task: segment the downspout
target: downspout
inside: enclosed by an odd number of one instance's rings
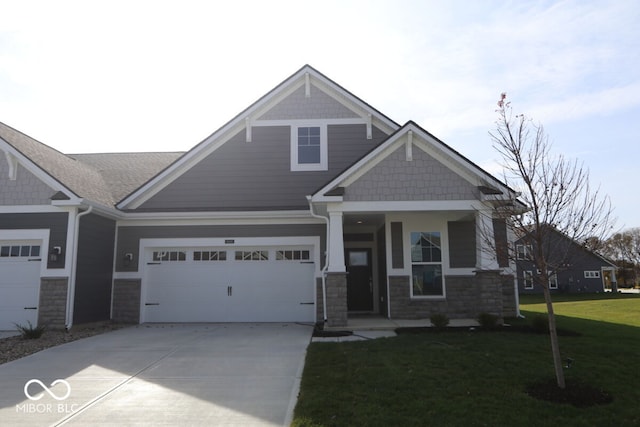
[[[311,216],[315,218],[321,219],[326,222],[325,259],[325,264],[321,271],[322,292],[323,308],[323,323],[327,323],[327,315],[326,292],[326,273],[328,269],[329,251],[329,218],[314,213],[311,198],[311,196],[307,196]]]
[[[91,213],[93,209],[93,205],[89,205],[86,211],[76,214],[74,229],[74,239],[71,256],[72,256],[69,284],[69,290],[67,300],[67,318],[66,331],[70,330],[73,324],[76,277],[77,263],[77,252],[79,233],[80,218]]]

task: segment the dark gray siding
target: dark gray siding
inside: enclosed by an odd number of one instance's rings
[[[50,233],[49,248],[42,248],[42,257],[48,259],[48,254],[54,246],[61,246],[63,255],[59,258],[54,262],[47,260],[48,269],[55,269],[64,268],[65,261],[64,258],[67,253],[66,242],[67,237],[68,213],[21,213],[17,214],[0,214],[0,229],[49,229]]]
[[[385,139],[387,135],[373,127],[373,140],[366,140],[366,125],[337,125],[328,127],[328,171],[304,171],[290,172],[290,126],[252,127],[252,142],[246,142],[244,129],[209,156],[193,167],[141,206],[138,211],[248,210],[307,209],[308,205],[305,196],[313,193]]]
[[[111,292],[113,265],[115,230],[115,221],[107,219],[97,215],[90,214],[80,218],[74,308],[74,323],[82,323],[106,320],[110,319]]]
[[[321,240],[321,255],[325,252],[326,229],[324,225],[269,225],[205,226],[147,226],[118,227],[118,243],[116,255],[116,271],[137,271],[138,260],[140,259],[139,248],[140,239],[153,238],[224,238],[259,237],[319,236]],[[133,253],[135,261],[128,266],[124,265],[123,258],[125,253]],[[320,261],[324,265],[323,254]]]
[[[386,246],[385,226],[381,226],[377,233],[377,245],[378,267],[378,281],[380,301],[380,314],[387,316],[388,314],[387,291],[387,279]]]
[[[391,222],[390,226],[391,236],[391,248],[392,268],[399,269],[404,267],[403,240],[403,226],[402,222]]]
[[[458,222],[448,222],[449,252],[450,268],[474,268],[476,265],[476,229],[474,221],[462,221]]]

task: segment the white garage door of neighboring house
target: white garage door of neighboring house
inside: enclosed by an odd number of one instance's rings
[[[29,322],[36,326],[37,321],[41,264],[41,241],[0,241],[0,330],[15,330],[15,324],[25,325]]]
[[[290,321],[315,322],[314,287],[314,276],[315,268],[311,247],[262,247],[240,248],[199,247],[195,248],[149,248],[146,253],[146,289],[143,296],[144,322],[283,322]]]

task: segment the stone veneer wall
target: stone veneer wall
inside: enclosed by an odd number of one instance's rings
[[[322,278],[317,278],[316,281],[316,323],[324,323],[323,314],[324,316],[323,309],[323,301],[322,282]]]
[[[347,284],[346,273],[327,273],[326,280],[327,318],[327,322],[328,326],[347,326]]]
[[[141,279],[116,279],[113,286],[112,321],[120,323],[127,323],[138,324],[140,320],[141,283]]]
[[[38,317],[38,325],[45,326],[50,329],[65,329],[66,325],[67,294],[68,292],[68,277],[60,278],[42,278],[40,287]]]
[[[391,318],[410,319],[429,318],[431,314],[438,313],[446,314],[450,319],[474,319],[481,313],[489,313],[494,314],[502,318],[505,314],[503,307],[505,295],[508,291],[504,289],[510,277],[512,290],[512,276],[501,276],[499,271],[478,271],[475,276],[446,276],[446,298],[438,299],[410,299],[410,276],[389,276],[390,299],[391,305]]]
[[[503,275],[501,277],[503,281],[502,292],[503,290],[503,317],[516,317],[518,313],[518,308],[516,304],[516,297],[515,292],[516,292],[514,283],[515,277],[512,275]]]

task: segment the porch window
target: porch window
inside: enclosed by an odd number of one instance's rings
[[[431,296],[444,296],[444,292],[442,270],[442,260],[441,237],[440,232],[411,232],[411,251],[412,273],[412,297]]]

